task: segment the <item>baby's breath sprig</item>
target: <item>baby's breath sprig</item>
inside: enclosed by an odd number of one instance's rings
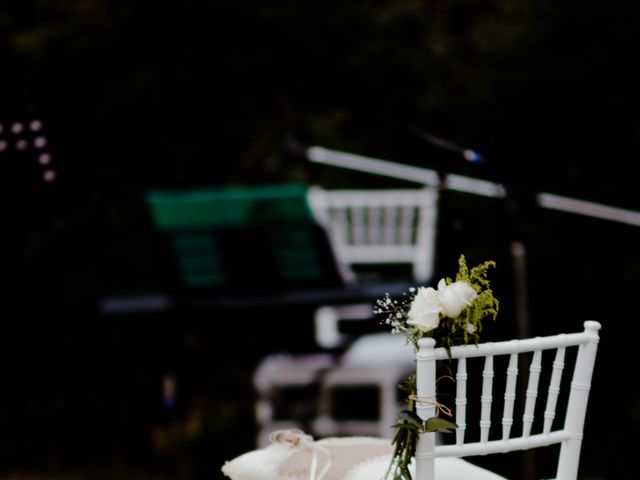
[[[416,288],[411,287],[408,292],[403,292],[402,298],[395,300],[391,300],[389,293],[385,293],[385,295],[382,299],[378,299],[375,303],[373,313],[379,315],[383,315],[384,317],[381,322],[391,327],[392,333],[406,333],[407,329],[406,321],[406,317],[416,293]]]

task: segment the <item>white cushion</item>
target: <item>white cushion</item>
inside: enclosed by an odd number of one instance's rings
[[[378,480],[383,478],[389,466],[393,447],[388,439],[369,437],[340,437],[328,438],[316,441],[301,432],[289,431],[265,448],[254,450],[243,454],[225,463],[221,471],[232,480],[307,480],[311,478],[318,480]],[[500,476],[460,458],[448,457],[436,458],[435,467],[436,480],[506,480]],[[316,477],[310,475],[312,468]]]

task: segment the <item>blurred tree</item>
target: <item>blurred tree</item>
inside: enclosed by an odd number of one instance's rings
[[[443,137],[486,153],[491,166],[479,173],[550,190],[631,206],[629,196],[619,193],[631,185],[617,172],[637,157],[639,128],[631,113],[637,100],[636,75],[630,61],[637,38],[637,2],[619,1],[603,11],[599,2],[503,1],[441,0],[437,1],[391,0],[376,3],[354,0],[333,5],[318,1],[283,1],[267,5],[257,1],[220,4],[185,1],[178,7],[147,2],[30,0],[4,7],[2,17],[7,34],[5,46],[15,71],[21,71],[30,90],[30,101],[45,112],[58,127],[59,145],[74,183],[92,181],[107,186],[191,185],[195,183],[260,182],[306,176],[305,169],[286,163],[279,150],[284,133],[291,130],[304,132],[309,142],[395,159],[408,149],[428,165],[450,159],[425,145],[422,152],[408,130],[414,123]],[[598,167],[606,157],[608,169]]]
[[[10,260],[18,263],[9,299],[27,310],[49,315],[54,311],[86,318],[104,292],[151,290],[157,285],[156,252],[144,199],[146,189],[289,181],[356,186],[397,184],[388,180],[313,165],[281,148],[287,139],[506,182],[521,201],[519,234],[530,243],[533,314],[548,328],[548,304],[555,301],[557,318],[626,318],[625,305],[578,303],[587,288],[607,277],[611,283],[599,287],[601,298],[622,298],[621,292],[634,292],[640,275],[636,233],[626,226],[611,227],[557,214],[534,212],[529,203],[534,192],[548,191],[639,210],[635,170],[640,152],[640,123],[637,118],[639,78],[635,68],[640,2],[623,0],[604,4],[595,0],[385,0],[204,2],[195,0],[167,3],[138,0],[22,0],[0,3],[1,122],[35,114],[45,122],[58,179],[50,185],[27,177],[32,170],[0,151],[8,159],[3,191],[12,227]],[[444,247],[456,256],[461,248],[478,258],[505,258],[507,213],[467,198],[447,199]],[[412,132],[412,126],[485,154],[487,162],[476,166],[425,142]],[[637,391],[628,395],[631,417],[638,423]],[[603,240],[594,240],[592,231],[603,232]],[[496,283],[510,289],[508,277]],[[604,454],[616,455],[613,442]],[[615,478],[625,478],[624,466]]]

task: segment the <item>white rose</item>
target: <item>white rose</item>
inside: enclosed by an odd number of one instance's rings
[[[442,312],[447,316],[451,318],[457,318],[466,306],[470,306],[472,301],[477,297],[476,291],[467,282],[461,281],[455,282],[448,286],[443,278],[438,285],[437,295],[441,304]]]
[[[439,315],[442,310],[442,306],[438,297],[438,293],[431,287],[426,288],[420,287],[412,302],[409,312],[407,314],[408,319],[407,323],[417,327],[424,332],[428,332],[438,327],[440,319]]]

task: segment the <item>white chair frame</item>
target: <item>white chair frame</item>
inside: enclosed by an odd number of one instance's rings
[[[416,456],[416,480],[434,480],[434,457],[454,456],[459,457],[507,452],[560,444],[556,480],[576,480],[578,471],[583,430],[599,338],[600,322],[586,320],[583,332],[481,344],[452,347],[450,353],[456,367],[455,421],[458,425],[455,444],[436,444],[436,434],[431,432],[420,435]],[[436,416],[436,362],[448,359],[448,352],[443,348],[434,348],[436,342],[431,338],[424,338],[419,341],[419,350],[416,356],[418,405],[417,414],[424,419]],[[484,357],[484,365],[482,376],[481,417],[479,421],[480,439],[476,441],[467,441],[465,437],[467,400],[467,358]],[[509,356],[500,437],[495,439],[490,438],[494,357],[500,355]],[[522,419],[522,435],[515,437],[511,436],[518,369],[518,354],[532,353]],[[556,350],[552,367],[541,431],[532,434],[532,427],[541,369],[541,357],[543,350]],[[556,414],[562,374],[565,364],[565,351],[570,347],[577,347],[577,354],[571,380],[563,425],[554,428],[553,422]]]
[[[431,187],[396,189],[327,190],[319,186],[312,186],[308,192],[307,201],[315,219],[325,230],[336,259],[339,272],[347,285],[357,285],[360,280],[353,269],[359,265],[409,265],[413,279],[418,285],[428,282],[433,274],[436,233],[438,189]],[[397,384],[412,367],[407,365],[406,356],[400,355],[393,365],[368,367],[361,365],[355,367],[325,355],[305,355],[286,357],[276,355],[265,357],[254,373],[254,384],[258,393],[256,415],[260,428],[257,444],[266,445],[270,430],[298,425],[293,421],[276,421],[273,417],[272,393],[279,389],[320,384],[322,399],[330,395],[329,389],[349,383],[357,376],[359,384],[379,386],[381,398],[380,416],[376,421],[333,421],[328,408],[321,409],[320,418],[313,422],[317,429],[311,433],[324,436],[332,433],[375,434],[392,435],[388,423],[393,420],[397,404],[395,392]],[[351,338],[340,331],[340,323],[345,320],[359,321],[373,318],[373,303],[320,306],[314,313],[316,344],[327,351],[347,345]]]
[[[328,190],[318,186],[314,186],[309,189],[308,196],[309,205],[315,217],[328,233],[329,239],[345,279],[352,282],[357,280],[353,267],[357,265],[376,264],[411,264],[414,279],[419,283],[427,282],[433,275],[435,235],[436,231],[438,190],[432,187],[425,187],[417,189]]]
[[[433,276],[438,210],[438,191],[434,186],[408,189],[328,190],[318,186],[309,189],[308,201],[316,219],[324,227],[336,256],[337,262],[346,282],[357,284],[359,280],[356,270],[357,266],[374,265],[408,265],[411,269],[409,275],[416,285],[426,284]],[[321,379],[320,415],[313,423],[313,433],[320,436],[343,435],[376,435],[389,438],[394,433],[390,427],[395,419],[397,407],[397,384],[412,372],[412,363],[409,356],[399,354],[384,365],[355,364],[350,360],[352,352],[348,350],[340,362],[326,372]],[[375,420],[333,419],[331,396],[334,390],[351,387],[375,386],[379,393],[379,415]],[[345,337],[339,333],[338,323],[342,320],[372,318],[373,304],[323,306],[315,311],[315,320],[318,344],[330,348],[345,344]],[[354,345],[359,351],[371,344],[377,349],[383,337],[377,334]],[[394,338],[389,338],[390,344],[395,345]]]
[[[315,218],[326,231],[337,261],[338,268],[346,284],[358,284],[358,279],[354,269],[359,265],[407,264],[411,266],[412,279],[418,285],[427,283],[433,276],[438,212],[438,191],[434,186],[408,189],[346,189],[329,190],[319,186],[312,186],[308,193],[308,202]],[[314,317],[317,344],[325,348],[335,348],[344,343],[344,336],[339,333],[338,321],[348,319],[369,318],[374,305],[365,304],[324,306],[316,310]]]

